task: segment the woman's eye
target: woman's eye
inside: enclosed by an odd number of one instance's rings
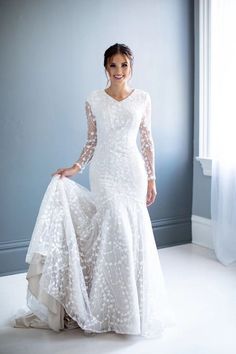
[[[111,64],[110,67],[115,67],[115,64]],[[127,64],[122,64],[122,66],[127,66]]]

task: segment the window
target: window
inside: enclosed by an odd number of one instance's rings
[[[210,68],[211,60],[210,62],[211,46],[211,0],[200,0],[196,2],[199,4],[199,11],[197,21],[197,27],[199,31],[199,155],[195,158],[200,161],[202,166],[204,175],[211,176],[211,140],[210,131],[211,133],[210,124],[211,126],[210,117]]]

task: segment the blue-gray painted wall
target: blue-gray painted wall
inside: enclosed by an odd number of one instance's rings
[[[0,148],[1,154],[0,275],[26,271],[25,257],[42,198],[51,178],[51,173],[60,167],[68,167],[77,159],[85,142],[87,129],[84,103],[89,91],[106,87],[106,78],[103,65],[104,50],[116,42],[128,44],[135,54],[134,73],[129,85],[149,91],[152,99],[152,127],[156,153],[156,165],[158,197],[155,203],[148,209],[151,217],[157,247],[164,247],[191,241],[192,188],[193,172],[193,144],[194,40],[194,2],[187,0],[163,0],[133,1],[93,0],[88,1],[66,0],[0,0],[0,111],[1,125]],[[72,178],[89,189],[88,165],[86,171]]]
[[[195,64],[194,83],[194,147],[193,170],[193,197],[192,214],[195,215],[207,218],[211,218],[211,206],[210,208],[211,200],[211,177],[203,174],[202,168],[199,161],[194,157],[199,156],[199,21],[199,0],[195,0],[194,5],[194,13],[195,41],[194,60]]]

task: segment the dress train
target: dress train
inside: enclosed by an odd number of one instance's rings
[[[20,327],[50,328],[58,332],[63,329],[81,327],[84,331],[97,333],[111,331],[128,334],[139,334],[145,337],[159,337],[165,328],[173,326],[176,322],[167,295],[149,215],[146,206],[138,200],[130,202],[130,197],[116,196],[96,207],[95,198],[91,191],[74,181],[66,177],[60,178],[55,174],[48,186],[41,204],[39,212],[26,258],[29,267],[26,278],[28,282],[27,297],[27,304],[31,311],[23,314],[17,313],[12,319],[13,327]]]

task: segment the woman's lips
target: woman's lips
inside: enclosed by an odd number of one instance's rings
[[[123,78],[123,76],[115,76],[114,75],[115,79],[119,80]]]

